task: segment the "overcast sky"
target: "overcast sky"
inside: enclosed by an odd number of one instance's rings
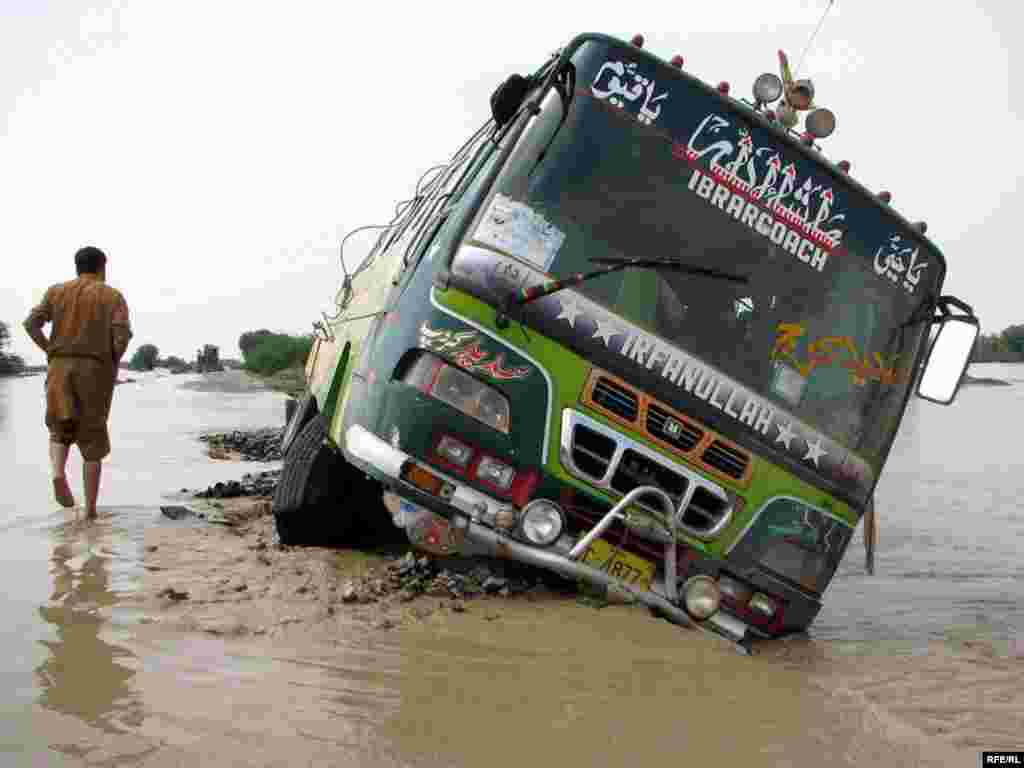
[[[262,327],[301,334],[332,305],[339,278],[337,242],[351,228],[389,219],[395,202],[408,196],[421,172],[444,159],[488,116],[490,91],[509,73],[530,71],[578,31],[647,36],[647,48],[667,59],[680,51],[688,71],[714,84],[725,78],[743,96],[758,73],[777,70],[776,50],[782,47],[796,63],[828,0],[707,3],[604,2],[430,3],[125,2],[103,3],[0,0],[0,247],[5,262],[0,285],[0,319],[12,326],[15,352],[33,364],[45,362],[19,325],[48,285],[74,276],[73,252],[92,243],[109,253],[108,280],[129,299],[137,344],[151,342],[167,353],[190,358],[203,343],[218,344],[224,356],[237,356],[238,335]],[[852,174],[873,190],[891,190],[895,207],[911,220],[923,219],[950,266],[944,290],[973,304],[987,333],[1024,320],[1020,268],[1011,234],[1023,212],[1020,108],[1011,106],[1011,73],[1019,84],[1020,15],[1011,2],[939,3],[836,0],[800,72],[816,81],[817,102],[838,114],[836,134],[824,143],[828,157],[852,161]]]

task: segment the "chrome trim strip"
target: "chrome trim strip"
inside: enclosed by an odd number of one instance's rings
[[[725,612],[720,609],[707,620],[736,640],[742,640],[746,635],[749,628],[747,624],[739,619]]]
[[[535,358],[497,334],[476,322],[445,307],[437,300],[435,287],[431,285],[430,294],[430,302],[434,308],[465,324],[470,326],[489,337],[501,345],[512,350],[533,364],[540,372],[544,378],[547,386],[547,404],[544,421],[544,438],[541,461],[542,466],[546,466],[548,461],[552,415],[554,386],[552,378],[544,366],[539,363]]]
[[[494,499],[463,484],[458,480],[431,466],[427,466],[410,455],[395,448],[360,425],[351,425],[347,431],[345,437],[345,447],[348,452],[360,459],[375,466],[387,475],[404,485],[408,485],[400,476],[402,465],[408,461],[412,462],[450,483],[455,489],[450,499],[445,500],[452,506],[476,520],[493,523],[499,509],[506,508],[512,505]]]
[[[676,524],[679,529],[694,537],[704,540],[712,539],[719,535],[731,521],[734,511],[734,504],[725,489],[693,470],[674,462],[650,448],[582,413],[567,408],[562,411],[562,429],[560,439],[560,458],[567,471],[575,477],[599,488],[609,494],[618,497],[623,495],[611,487],[611,479],[618,467],[624,453],[627,449],[635,451],[655,463],[686,478],[688,482],[686,492],[676,511]],[[580,470],[572,459],[573,429],[578,423],[614,441],[615,445],[611,460],[603,477],[598,479]],[[682,518],[698,485],[727,503],[726,511],[720,520],[711,528],[705,531],[694,529],[682,522]]]

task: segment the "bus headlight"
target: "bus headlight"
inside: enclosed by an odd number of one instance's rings
[[[683,587],[685,608],[690,615],[699,621],[703,621],[717,612],[720,604],[721,596],[717,582],[708,575],[696,575],[686,581]]]
[[[439,400],[494,429],[507,434],[510,426],[510,408],[508,399],[503,393],[459,368],[448,364],[434,354],[424,353],[400,376],[402,381]]]
[[[561,509],[555,502],[545,499],[537,499],[526,505],[522,512],[520,525],[523,536],[531,543],[538,546],[548,546],[554,543],[561,535],[565,526],[565,519]]]

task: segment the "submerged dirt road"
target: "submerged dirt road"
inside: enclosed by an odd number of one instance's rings
[[[54,582],[67,622],[47,673],[55,679],[32,725],[68,765],[438,766],[627,765],[694,760],[696,764],[934,766],[975,765],[980,748],[1019,747],[1024,725],[1024,662],[986,646],[941,644],[922,656],[850,648],[803,640],[761,646],[759,655],[746,659],[706,637],[667,624],[630,605],[598,609],[540,590],[509,598],[481,597],[466,600],[460,612],[450,598],[422,597],[404,603],[396,593],[372,603],[345,602],[347,580],[384,564],[373,555],[313,549],[278,549],[273,545],[272,519],[246,499],[223,503],[238,525],[156,524],[145,530],[141,584],[115,598],[101,553],[111,550],[111,520],[88,527],[70,523],[53,555]]]

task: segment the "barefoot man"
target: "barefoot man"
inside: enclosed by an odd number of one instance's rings
[[[106,255],[100,250],[89,245],[75,253],[76,279],[51,286],[23,324],[37,346],[47,353],[48,365],[46,384],[47,400],[45,423],[50,433],[50,453],[55,497],[62,506],[71,507],[75,504],[65,473],[70,444],[77,443],[84,461],[83,476],[86,500],[85,509],[87,518],[95,518],[102,460],[111,452],[107,424],[119,363],[132,336],[127,305],[120,292],[105,284]],[[46,322],[53,322],[49,340],[41,330]]]

